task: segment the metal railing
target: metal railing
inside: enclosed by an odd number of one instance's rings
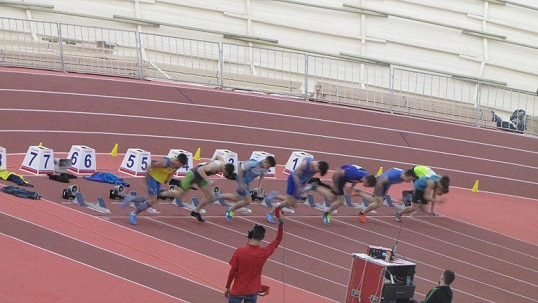
[[[497,127],[497,123],[491,121],[495,115],[507,121],[514,110],[523,109],[526,113],[526,126],[525,133],[538,134],[538,96],[534,93],[446,75],[385,65],[366,63],[343,58],[321,56],[269,47],[258,47],[199,40],[122,30],[0,17],[0,66],[23,67],[144,79],[154,79],[185,82],[286,95],[317,101],[331,102],[399,113],[461,122],[476,126]]]

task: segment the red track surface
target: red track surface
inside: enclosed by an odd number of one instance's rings
[[[144,181],[117,172],[122,158],[107,155],[117,142],[121,153],[130,148],[141,148],[163,156],[173,147],[193,151],[200,147],[204,158],[210,157],[216,148],[228,148],[244,159],[255,149],[274,153],[279,164],[284,164],[293,150],[303,150],[329,162],[333,169],[347,163],[360,165],[374,173],[380,168],[407,167],[417,164],[431,165],[439,174],[449,174],[454,187],[447,196],[447,202],[436,206],[439,217],[404,217],[396,254],[417,264],[415,297],[420,300],[435,283],[442,269],[451,268],[458,274],[453,286],[456,302],[538,302],[538,286],[535,280],[538,269],[538,238],[532,226],[538,212],[538,140],[533,137],[345,107],[268,96],[195,87],[61,74],[3,70],[0,74],[0,113],[3,129],[0,133],[0,143],[8,152],[8,170],[17,172],[28,147],[41,143],[63,156],[75,144],[90,146],[98,151],[98,171],[113,171],[130,183],[133,191],[144,192]],[[22,302],[38,297],[40,302],[69,302],[81,297],[93,302],[223,302],[222,290],[228,270],[227,263],[235,248],[245,244],[245,233],[255,223],[264,222],[265,206],[252,205],[253,214],[239,214],[233,222],[227,222],[223,216],[225,209],[217,205],[208,205],[205,224],[196,223],[186,210],[165,203],[155,207],[160,213],[141,216],[137,226],[128,225],[126,216],[129,211],[106,199],[112,215],[104,215],[62,200],[60,191],[67,186],[40,176],[25,176],[45,200],[34,201],[0,195],[0,246],[4,256],[14,256],[12,264],[0,267],[0,276],[9,278],[0,287],[0,291],[8,302]],[[356,208],[340,207],[330,227],[322,225],[320,210],[301,205],[286,221],[284,242],[264,268],[265,283],[271,284],[271,294],[259,302],[344,302],[353,252],[364,252],[368,244],[392,247],[398,237],[400,225],[393,221],[394,208],[384,207],[368,217],[368,224],[358,224]],[[111,186],[80,179],[76,181],[87,200],[94,201],[97,196],[106,196]],[[285,191],[284,178],[280,173],[275,180],[268,180],[264,189]],[[220,179],[217,184],[225,190],[233,190],[233,183]],[[470,190],[476,180],[480,181],[480,191],[473,194]],[[391,188],[393,197],[409,185]],[[277,232],[270,226],[268,240]]]

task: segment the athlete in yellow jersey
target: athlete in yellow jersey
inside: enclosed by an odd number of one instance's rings
[[[413,170],[418,180],[418,178],[426,176],[431,176],[436,174],[430,167],[422,165],[418,165],[414,167],[413,166]]]
[[[169,183],[176,171],[187,163],[187,156],[182,153],[175,158],[165,157],[157,161],[153,161],[147,171],[146,180],[148,195],[148,199],[139,205],[136,210],[130,213],[129,220],[131,224],[136,225],[136,219],[138,214],[154,205],[157,201],[158,193],[160,192],[161,184],[165,184],[168,188]],[[128,205],[131,201],[136,200],[137,197],[128,195],[122,200],[122,206]]]

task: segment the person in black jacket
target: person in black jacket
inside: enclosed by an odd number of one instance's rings
[[[445,270],[441,276],[439,282],[439,286],[434,288],[429,291],[426,297],[421,303],[451,303],[453,295],[450,285],[455,279],[455,275],[453,271],[449,270]],[[411,300],[410,303],[420,303],[415,300]]]

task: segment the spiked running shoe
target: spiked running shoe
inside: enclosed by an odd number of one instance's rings
[[[191,216],[192,216],[198,220],[200,222],[205,222],[205,220],[204,220],[199,212],[191,211]]]
[[[234,212],[229,210],[227,210],[226,213],[226,218],[228,221],[232,221],[234,216],[235,216]]]
[[[359,214],[359,221],[362,223],[366,223],[366,216],[363,214]]]
[[[323,215],[323,218],[324,224],[329,225],[330,225],[331,219],[331,215],[327,212],[326,211]]]
[[[266,218],[269,223],[274,224],[275,224],[275,221],[273,215],[270,213],[266,213]]]
[[[136,225],[137,224],[136,219],[137,221],[137,215],[135,213],[131,212],[129,215],[129,221],[132,225]]]

